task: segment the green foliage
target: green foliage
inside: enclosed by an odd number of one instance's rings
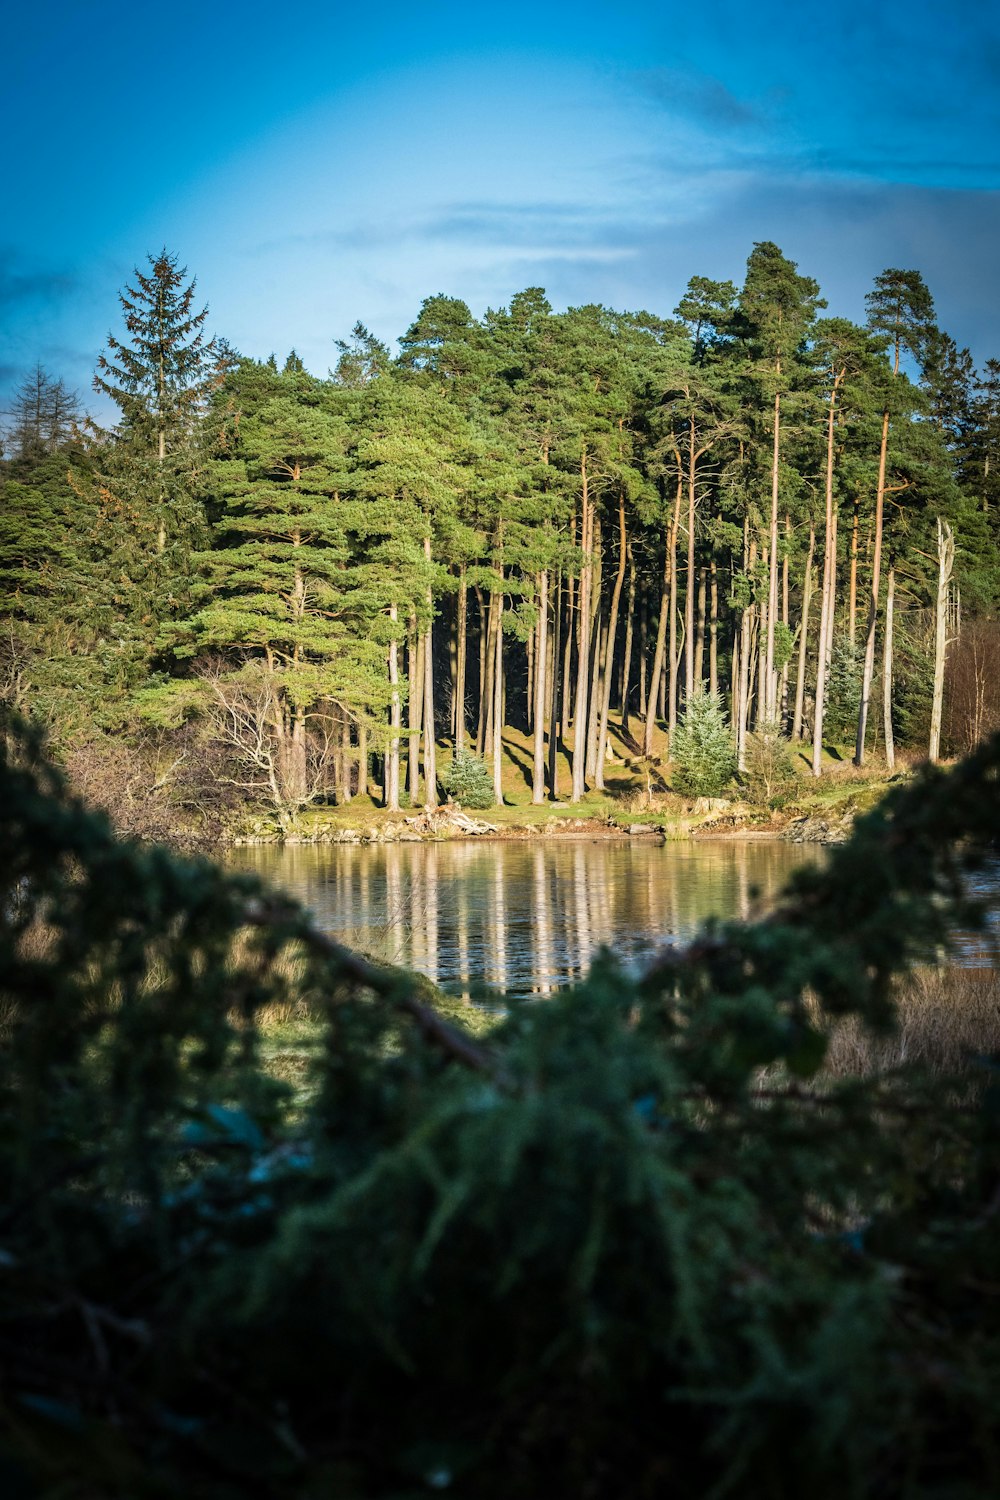
[[[747,796],[752,802],[766,806],[779,806],[795,786],[795,769],[791,745],[782,733],[779,724],[762,724],[746,737],[744,774]]]
[[[516,1009],[484,1044],[437,1016],[409,977],[358,958],[317,932],[304,912],[252,879],[116,841],[102,820],[73,803],[31,742],[10,725],[0,751],[0,1174],[2,1472],[25,1493],[149,1496],[400,1497],[443,1487],[478,1500],[583,1493],[605,1500],[627,1493],[865,1500],[996,1494],[995,1410],[1000,1314],[990,1288],[1000,1246],[997,1060],[982,1059],[970,1078],[936,1084],[911,1069],[837,1085],[820,1077],[826,1018],[853,1014],[875,1028],[892,1023],[891,979],[985,915],[965,892],[1000,840],[1000,741],[949,775],[933,770],[890,796],[824,866],[801,873],[769,920],[716,926],[636,980],[605,954],[584,984],[550,1002]],[[260,1016],[277,1004],[316,1017],[300,1092],[275,1082],[259,1060]]]
[[[481,758],[466,751],[456,754],[448,770],[445,785],[450,798],[466,807],[480,809],[492,807],[495,803],[492,771]]]
[[[848,635],[840,635],[835,638],[832,652],[824,720],[824,735],[835,742],[850,739],[855,729],[860,698],[862,679],[863,652],[857,644],[852,645]]]
[[[728,719],[718,696],[704,693],[692,698],[672,738],[671,753],[674,786],[679,790],[697,795],[716,796],[728,786],[736,770],[735,748]]]

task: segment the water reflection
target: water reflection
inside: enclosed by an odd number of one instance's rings
[[[795,866],[822,857],[817,848],[751,841],[659,844],[584,840],[540,842],[266,847],[234,851],[233,862],[254,869],[307,904],[324,930],[387,961],[418,969],[453,993],[468,996],[484,984],[508,995],[545,995],[583,973],[596,949],[604,943],[634,963],[664,943],[684,941],[711,915],[748,917],[772,900]]]

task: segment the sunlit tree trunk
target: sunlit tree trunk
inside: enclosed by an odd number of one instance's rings
[[[408,672],[409,676],[408,705],[408,789],[411,805],[415,807],[419,799],[420,765],[420,734],[422,723],[424,672],[422,645],[423,638],[417,627],[416,617],[411,616],[409,626]]]
[[[387,809],[398,812],[400,805],[400,735],[402,724],[399,678],[398,645],[395,629],[398,622],[398,612],[396,604],[391,604],[389,615],[393,630],[389,645],[388,664],[390,691],[390,737],[385,762],[385,783],[384,798]]]
[[[717,562],[713,556],[710,563],[710,606],[709,629],[709,690],[715,696],[718,692],[718,640],[719,618],[719,592]]]
[[[809,618],[813,589],[812,581],[815,546],[815,526],[810,518],[809,541],[804,577],[795,697],[791,733],[792,739],[796,741],[801,738],[802,729]]]
[[[618,566],[614,582],[610,606],[608,627],[603,660],[603,686],[597,751],[596,784],[599,789],[605,788],[604,772],[607,750],[611,691],[620,604],[628,559],[628,549],[624,491],[619,494],[618,520],[619,524],[619,547]]]
[[[694,650],[694,693],[700,692],[703,686],[704,676],[704,655],[707,626],[708,595],[707,570],[703,567],[698,570],[698,581],[696,615],[696,632]]]
[[[497,804],[503,804],[502,768],[502,731],[504,712],[503,683],[503,631],[502,620],[503,602],[502,565],[501,561],[501,591],[496,596],[496,623],[494,632],[495,652],[493,680],[493,695],[491,751],[494,793]]]
[[[491,651],[491,616],[483,590],[476,584],[474,590],[477,603],[479,621],[478,642],[478,706],[476,740],[476,754],[481,757],[485,754],[488,704],[491,700],[490,679],[492,658]]]
[[[890,566],[887,575],[887,591],[884,636],[883,669],[883,714],[886,763],[889,771],[894,771],[895,763],[894,740],[892,718],[893,633],[895,571],[894,567]]]
[[[859,551],[860,498],[856,493],[853,499],[853,511],[850,548],[850,556],[848,606],[848,635],[850,647],[853,653],[856,641],[858,563]]]
[[[465,701],[467,666],[468,604],[468,590],[464,563],[460,571],[460,579],[457,602],[457,651],[456,656],[454,720],[455,750],[460,755],[465,749],[466,730]]]
[[[672,553],[670,538],[674,525],[671,518],[665,543],[662,594],[652,664],[645,703],[644,754],[648,757],[652,755],[654,729],[656,720],[656,703],[662,676],[671,603],[671,587]],[[682,476],[678,474],[674,510],[679,509],[682,493]]]
[[[760,696],[763,721],[774,721],[777,709],[777,678],[774,667],[775,651],[775,627],[778,611],[778,527],[780,436],[780,390],[776,390],[774,399],[768,573],[768,599],[764,657],[760,687]],[[776,376],[780,382],[781,362],[779,358],[776,362]]]
[[[558,756],[560,745],[560,730],[562,679],[560,671],[561,657],[562,583],[561,572],[557,572],[553,613],[551,707],[550,705],[548,761],[549,793],[552,800],[558,800]]]
[[[622,729],[627,731],[629,723],[630,687],[636,605],[636,572],[631,543],[628,544],[628,561],[629,583],[626,611],[626,629],[621,676],[620,704]]]
[[[854,763],[859,767],[863,766],[870,693],[874,670],[875,641],[879,599],[887,450],[889,426],[889,411],[887,406],[883,413],[877,484],[871,583],[865,651]]]
[[[548,572],[543,569],[538,576],[537,596],[538,600],[538,617],[536,635],[534,695],[533,766],[532,802],[539,805],[545,801],[545,722],[547,698],[546,669],[548,645]]]
[[[950,580],[953,572],[955,550],[952,530],[948,522],[938,519],[937,526],[938,548],[938,579],[935,615],[935,645],[932,704],[928,757],[933,764],[940,760],[940,747],[944,681],[947,647],[948,601]]]
[[[813,734],[812,771],[817,778],[822,772],[822,741],[827,673],[831,652],[835,597],[836,559],[836,515],[833,498],[834,438],[837,394],[846,371],[843,367],[835,377],[827,417],[824,535],[824,554]]]
[[[583,560],[580,580],[578,622],[578,658],[574,716],[574,744],[572,764],[572,802],[581,800],[586,789],[586,767],[591,617],[591,581],[593,534],[593,512],[589,497],[589,480],[586,443],[581,448],[580,472],[581,476],[581,545]]]

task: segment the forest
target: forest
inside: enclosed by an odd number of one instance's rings
[[[768,241],[753,246],[742,285],[694,276],[669,317],[588,305],[555,313],[539,287],[478,318],[457,298],[428,296],[394,354],[362,325],[332,344],[328,376],[309,375],[296,354],[257,362],[212,335],[192,277],[165,248],[121,292],[121,325],[98,360],[94,390],[118,415],[109,427],[83,417],[79,396],[41,366],[20,386],[5,429],[0,510],[0,689],[7,706],[41,724],[68,768],[111,764],[131,746],[149,783],[189,805],[260,804],[286,829],[302,807],[370,793],[389,807],[436,803],[445,792],[440,757],[480,759],[500,801],[504,732],[512,725],[529,740],[532,802],[574,800],[603,785],[616,740],[651,762],[698,711],[722,715],[740,768],[757,737],[795,745],[820,777],[833,753],[860,766],[875,753],[892,769],[897,745],[930,760],[967,752],[1000,722],[988,665],[1000,641],[1000,360],[980,369],[936,322],[932,296],[918,271],[888,268],[873,282],[864,325],[827,315],[819,286]]]

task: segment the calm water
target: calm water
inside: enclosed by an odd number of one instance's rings
[[[823,857],[816,847],[749,841],[671,843],[577,840],[512,843],[427,843],[381,846],[304,846],[251,848],[232,851],[232,863],[252,869],[309,906],[324,931],[382,959],[419,970],[455,994],[467,994],[483,984],[510,995],[545,994],[583,972],[596,949],[604,943],[636,963],[664,944],[685,940],[710,916],[746,918],[773,900],[794,867]]]

